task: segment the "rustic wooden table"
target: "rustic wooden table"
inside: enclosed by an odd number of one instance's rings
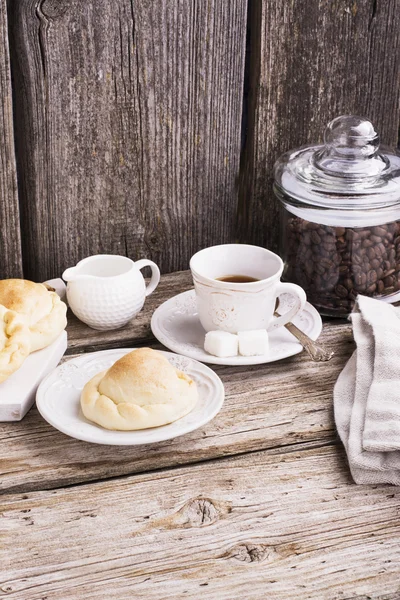
[[[96,446],[71,439],[50,427],[33,408],[21,423],[0,423],[1,504],[0,535],[0,595],[15,600],[141,599],[152,600],[200,598],[219,600],[301,600],[310,598],[321,600],[396,600],[400,599],[399,489],[389,486],[357,486],[352,483],[342,448],[338,441],[332,417],[332,391],[335,380],[354,347],[349,324],[326,323],[321,340],[337,352],[328,364],[312,364],[305,354],[266,366],[216,368],[226,387],[226,401],[220,414],[204,428],[176,440],[139,448]],[[69,355],[105,348],[150,344],[157,348],[149,327],[151,312],[165,299],[192,286],[188,272],[166,276],[133,324],[119,332],[95,332],[71,317],[69,324]]]

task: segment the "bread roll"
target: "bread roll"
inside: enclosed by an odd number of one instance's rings
[[[17,313],[6,308],[0,304],[0,383],[4,381],[20,367],[25,359],[30,354],[30,334],[23,320]]]
[[[85,417],[107,429],[118,430],[137,430],[161,426],[177,420],[190,412],[195,405],[198,397],[196,384],[184,373],[174,368],[162,354],[149,348],[141,348],[128,353],[107,370],[99,373],[86,384],[81,395],[81,406]]]
[[[56,293],[48,290],[44,285],[21,279],[7,279],[5,280],[0,280],[0,304],[6,308],[15,312],[22,316],[28,328],[30,336],[30,351],[32,352],[48,346],[56,339],[65,328],[67,323],[66,316],[67,307],[60,299]]]

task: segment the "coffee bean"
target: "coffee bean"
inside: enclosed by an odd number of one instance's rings
[[[386,276],[383,280],[384,286],[388,288],[392,286],[393,286],[394,280],[395,279],[391,276]]]
[[[381,237],[386,235],[387,231],[387,230],[382,227],[378,226],[372,228],[372,231],[375,236],[379,236]]]
[[[366,286],[367,282],[367,276],[366,274],[362,272],[355,277],[355,282],[357,287],[359,288],[363,288]]]
[[[337,295],[341,298],[343,298],[347,297],[348,293],[348,290],[344,286],[339,284],[335,287],[335,291]]]
[[[368,239],[364,239],[362,243],[362,247],[364,248],[368,248],[372,246],[374,244],[372,240]]]
[[[380,268],[381,262],[379,259],[373,258],[375,259],[371,260],[371,266],[373,269],[377,269]]]
[[[315,244],[319,245],[321,242],[321,238],[318,234],[317,231],[312,231],[311,236],[311,241]]]
[[[375,235],[371,235],[370,238],[371,241],[375,244],[381,243],[382,239],[380,236]]]
[[[352,279],[348,278],[343,281],[343,285],[349,290],[352,290],[354,286],[353,281]]]
[[[323,258],[320,262],[321,265],[326,269],[332,269],[334,265],[334,264],[331,260],[327,258]]]
[[[329,251],[333,251],[336,247],[336,243],[324,242],[323,245],[324,248]]]

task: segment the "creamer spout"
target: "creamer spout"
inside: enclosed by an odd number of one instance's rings
[[[67,282],[74,281],[77,277],[77,271],[76,267],[72,267],[65,270],[62,275],[63,280]]]

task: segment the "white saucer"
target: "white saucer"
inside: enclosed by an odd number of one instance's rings
[[[162,352],[168,359],[172,365],[189,374],[198,386],[199,396],[197,404],[189,414],[173,423],[160,427],[136,431],[113,431],[104,429],[89,421],[83,415],[80,408],[80,395],[85,384],[97,373],[108,368],[117,360],[134,349],[119,349],[102,351],[80,356],[62,364],[49,374],[40,385],[37,392],[36,401],[39,412],[47,422],[66,435],[87,442],[110,445],[139,445],[163,441],[186,434],[202,426],[215,417],[221,408],[224,400],[224,387],[219,377],[208,367],[191,359],[166,352]]]
[[[199,361],[211,364],[228,365],[252,365],[273,362],[292,356],[301,352],[303,348],[299,342],[283,327],[270,332],[270,350],[267,355],[246,357],[240,356],[225,358],[216,357],[209,354],[203,349],[205,332],[198,319],[196,299],[194,290],[189,290],[174,297],[163,303],[154,313],[151,322],[151,328],[154,335],[163,345],[173,351]],[[307,302],[304,310],[292,320],[301,330],[315,341],[322,331],[322,320],[316,309]],[[288,294],[282,294],[279,298],[280,302],[279,307],[282,315],[294,298]]]

